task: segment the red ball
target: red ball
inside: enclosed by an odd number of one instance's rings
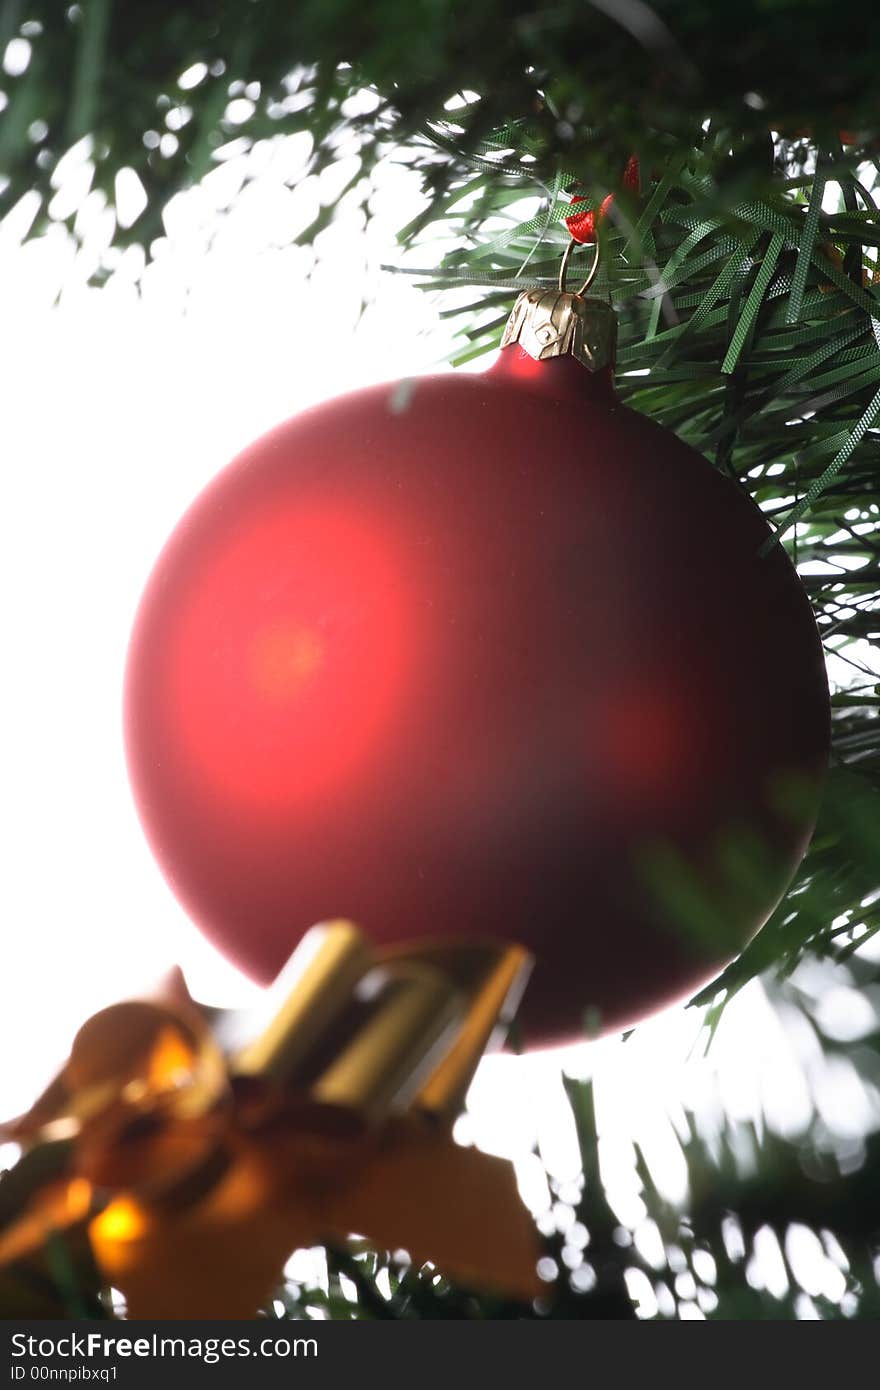
[[[758,556],[769,530],[752,500],[676,437],[617,401],[607,373],[592,374],[569,357],[537,363],[512,345],[485,375],[446,374],[362,391],[302,413],[247,448],[195,501],[162,551],[140,606],[129,652],[125,701],[126,752],[138,808],[157,858],[180,901],[220,949],[258,979],[270,980],[310,924],[347,915],[380,942],[451,935],[497,936],[525,943],[538,961],[520,1013],[529,1045],[579,1037],[586,1012],[606,1030],[629,1024],[699,986],[766,920],[806,849],[828,748],[828,694],[817,631],[808,601],[782,548]]]

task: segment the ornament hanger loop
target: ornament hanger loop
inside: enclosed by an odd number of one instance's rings
[[[561,293],[566,293],[566,280],[569,263],[573,250],[581,244],[573,236],[564,253],[560,266],[558,281],[558,288]],[[598,271],[600,259],[600,249],[598,239],[593,243],[594,251],[594,256],[592,264],[586,278],[578,290],[574,292],[578,297],[584,296],[592,284]]]

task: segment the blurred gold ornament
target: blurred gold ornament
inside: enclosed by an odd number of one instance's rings
[[[438,943],[373,951],[361,931],[346,921],[314,927],[302,941],[254,1016],[199,1009],[176,978],[163,999],[117,1004],[91,1017],[79,1032],[65,1067],[27,1114],[3,1127],[7,1136],[26,1146],[26,1158],[0,1185],[0,1294],[40,1256],[50,1232],[85,1230],[102,1278],[125,1294],[130,1317],[248,1317],[270,1296],[293,1249],[358,1233],[382,1249],[406,1249],[417,1263],[431,1261],[452,1278],[526,1299],[537,1294],[538,1235],[519,1199],[511,1164],[453,1143],[450,1131],[478,1063],[496,1033],[511,1019],[532,962],[523,949],[492,941]],[[18,1178],[23,1198],[4,1222],[4,1184],[53,1151],[32,1182]]]

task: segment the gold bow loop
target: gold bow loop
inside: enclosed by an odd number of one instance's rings
[[[115,1004],[90,1018],[76,1036],[68,1063],[26,1114],[3,1128],[26,1149],[19,1168],[50,1151],[61,1153],[48,1178],[26,1187],[28,1199],[4,1224],[4,1185],[15,1180],[16,1168],[0,1184],[0,1281],[39,1256],[50,1230],[83,1229],[103,1280],[124,1291],[132,1317],[249,1317],[269,1297],[293,1248],[361,1235],[383,1249],[404,1249],[420,1263],[430,1260],[451,1277],[526,1299],[537,1294],[537,1232],[517,1193],[511,1164],[453,1143],[451,1129],[481,1056],[512,1018],[532,964],[524,949],[495,941],[447,941],[375,950],[356,926],[340,920],[311,929],[253,1013],[203,1010],[178,986],[169,998]]]

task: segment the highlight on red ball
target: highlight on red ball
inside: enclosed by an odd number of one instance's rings
[[[220,795],[257,807],[304,802],[350,776],[393,718],[408,641],[405,589],[396,579],[392,543],[379,525],[338,505],[290,504],[258,510],[231,535],[208,541],[173,612],[169,616],[168,661],[164,684],[165,701],[181,741],[176,754],[192,762]]]

